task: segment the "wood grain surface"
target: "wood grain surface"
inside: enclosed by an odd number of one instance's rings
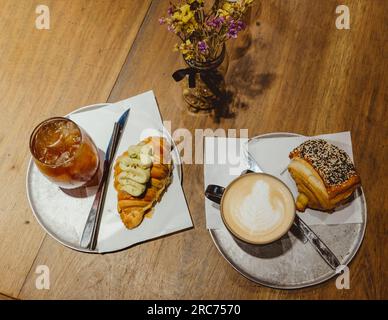
[[[0,295],[0,300],[13,300],[15,299],[1,294]]]
[[[351,30],[337,30],[335,26],[335,9],[342,1],[328,0],[266,0],[255,6],[250,14],[250,27],[239,39],[228,44],[229,68],[227,80],[230,96],[229,109],[214,115],[194,115],[188,113],[182,100],[180,86],[172,80],[171,73],[184,65],[176,52],[172,52],[175,37],[157,24],[157,19],[166,13],[168,1],[80,1],[46,1],[51,9],[52,27],[49,31],[36,31],[33,25],[35,1],[0,0],[1,15],[8,19],[0,19],[0,100],[1,104],[0,153],[0,293],[23,299],[142,299],[146,298],[247,299],[388,299],[387,278],[387,219],[388,209],[386,171],[388,139],[387,104],[388,3],[383,0],[347,0],[351,15]],[[333,280],[311,288],[290,291],[274,290],[254,284],[234,271],[217,251],[205,227],[202,165],[185,165],[183,186],[195,227],[191,230],[139,245],[124,251],[103,255],[92,255],[75,252],[62,246],[44,234],[33,218],[26,200],[24,183],[28,154],[28,135],[37,122],[50,116],[66,114],[77,106],[106,101],[114,102],[150,89],[154,90],[164,120],[171,121],[172,129],[186,128],[193,133],[199,128],[248,129],[251,136],[269,132],[285,131],[311,135],[349,130],[352,134],[355,163],[361,175],[368,206],[367,232],[362,247],[350,266],[351,290],[337,290]],[[50,290],[35,289],[36,267],[43,264],[50,267]]]
[[[46,234],[34,220],[27,202],[25,191],[25,174],[29,158],[28,141],[32,129],[41,121],[49,117],[68,113],[76,107],[102,101],[106,101],[131,46],[150,3],[149,1],[100,1],[77,0],[65,1],[44,1],[50,7],[51,19],[51,30],[36,30],[35,25],[35,8],[41,1],[28,1],[0,0],[0,63],[1,67],[0,84],[1,125],[0,130],[0,174],[1,180],[0,203],[0,271],[0,292],[13,296],[18,295]]]

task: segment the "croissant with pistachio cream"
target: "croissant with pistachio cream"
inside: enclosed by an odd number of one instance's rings
[[[118,211],[124,224],[128,229],[132,229],[140,225],[144,217],[161,198],[163,193],[171,181],[172,166],[170,155],[170,146],[164,137],[149,137],[135,145],[129,147],[127,151],[117,158],[114,168],[114,184],[115,188],[118,193]]]

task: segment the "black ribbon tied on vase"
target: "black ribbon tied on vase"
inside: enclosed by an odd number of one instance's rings
[[[217,69],[202,70],[195,68],[189,67],[184,69],[180,69],[174,72],[172,76],[175,81],[178,82],[182,80],[188,75],[189,88],[196,88],[196,74],[199,74],[201,79],[206,85],[209,89],[216,97],[221,98],[222,94],[218,86],[220,82],[220,76],[217,72]]]

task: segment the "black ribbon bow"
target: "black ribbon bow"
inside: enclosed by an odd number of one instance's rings
[[[199,70],[194,68],[188,67],[190,68],[180,69],[174,72],[172,76],[176,82],[183,80],[188,74],[189,88],[195,88],[196,82],[195,77],[196,79],[196,75],[199,71]]]
[[[201,79],[216,97],[221,97],[221,92],[217,85],[220,81],[219,80],[220,76],[217,72],[216,69],[202,70],[190,67],[184,69],[180,69],[173,73],[172,78],[177,82],[181,81],[188,75],[189,88],[196,88],[196,74],[199,74]]]

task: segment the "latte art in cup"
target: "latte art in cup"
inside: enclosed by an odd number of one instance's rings
[[[250,193],[241,199],[243,201],[234,201],[230,207],[231,212],[237,219],[243,227],[250,231],[250,233],[263,232],[274,227],[280,223],[284,215],[284,205],[282,199],[278,197],[271,197],[270,192],[270,187],[265,181],[256,181],[254,184]]]
[[[293,196],[287,187],[281,181],[276,178],[266,174],[248,174],[237,179],[229,185],[224,194],[221,205],[222,215],[224,222],[230,231],[237,237],[246,242],[257,244],[263,244],[272,242],[278,239],[288,231],[292,224],[295,216],[295,208]]]

